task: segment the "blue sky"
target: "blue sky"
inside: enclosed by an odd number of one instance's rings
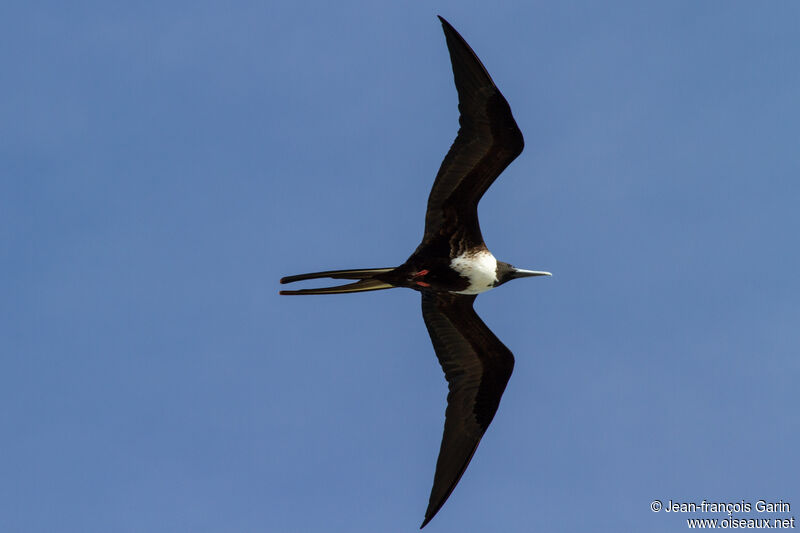
[[[399,290],[326,297],[278,297],[279,277],[307,271],[400,265],[419,242],[429,186],[457,130],[456,95],[438,13],[446,17],[474,48],[507,98],[526,139],[526,148],[479,205],[484,237],[497,257],[523,268],[550,270],[553,278],[518,281],[479,297],[475,309],[517,357],[516,368],[497,415],[459,487],[426,531],[680,531],[687,516],[651,512],[650,501],[785,500],[799,510],[800,253],[798,249],[800,182],[800,8],[793,3],[697,2],[311,2],[9,2],[0,7],[0,368],[0,528],[5,532],[397,532],[417,530],[426,506],[443,424],[446,386],[422,321],[416,292]]]

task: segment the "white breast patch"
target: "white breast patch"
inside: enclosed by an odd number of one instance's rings
[[[494,287],[494,283],[497,281],[496,274],[497,262],[493,255],[487,251],[471,254],[465,253],[456,257],[451,260],[450,266],[462,276],[469,279],[470,284],[464,291],[452,291],[458,294],[472,295],[484,292]]]

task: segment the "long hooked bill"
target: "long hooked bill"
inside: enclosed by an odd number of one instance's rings
[[[537,271],[514,268],[514,278],[528,277],[537,276],[552,276],[551,272],[541,271]]]

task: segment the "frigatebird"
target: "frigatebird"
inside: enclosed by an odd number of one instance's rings
[[[519,269],[495,259],[483,241],[477,215],[478,202],[497,177],[523,151],[524,141],[507,102],[472,49],[453,27],[440,16],[450,56],[459,101],[460,127],[456,138],[442,163],[429,196],[422,242],[406,262],[395,268],[381,268],[327,271],[283,277],[281,284],[320,278],[358,280],[352,283],[326,288],[280,291],[286,295],[303,295],[352,293],[402,287],[414,289],[421,293],[423,319],[449,386],[444,430],[429,502],[421,528],[425,527],[445,503],[462,476],[495,414],[514,365],[513,355],[474,312],[473,304],[478,294],[514,279],[532,276],[551,276],[548,272]]]

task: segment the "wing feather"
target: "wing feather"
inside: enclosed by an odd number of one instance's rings
[[[482,437],[494,416],[514,366],[513,355],[480,319],[473,309],[474,295],[462,295],[422,292],[422,312],[432,343],[449,385],[445,425],[430,498],[422,528],[432,519],[448,498],[466,469]]]
[[[426,214],[425,234],[421,248],[458,233],[468,247],[482,243],[476,208],[481,197],[500,174],[522,152],[524,145],[523,137],[512,115],[509,105],[472,49],[447,21],[440,17],[451,59],[459,101],[460,129],[454,142],[442,163],[429,196]]]

